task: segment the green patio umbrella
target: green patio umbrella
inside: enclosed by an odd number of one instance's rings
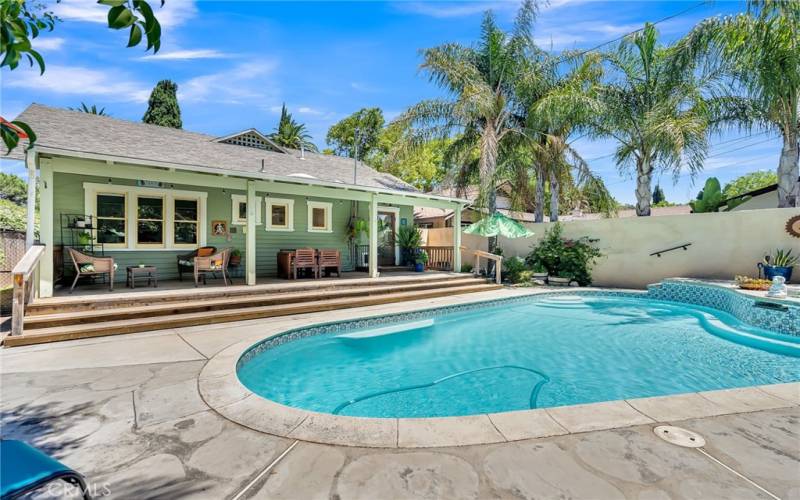
[[[490,237],[502,236],[506,238],[513,238],[532,237],[535,233],[529,230],[520,223],[506,216],[499,212],[495,212],[492,216],[484,218],[477,222],[472,224],[462,231],[466,234],[471,234]]]

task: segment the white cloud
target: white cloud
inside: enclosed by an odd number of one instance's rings
[[[94,0],[62,0],[53,6],[53,12],[62,19],[106,24],[109,7],[98,3]],[[161,8],[157,0],[150,3],[155,15],[162,27],[179,26],[196,15],[197,8],[194,0],[169,0]]]
[[[447,2],[427,3],[429,2],[400,2],[395,4],[398,9],[402,11],[437,18],[449,18],[470,16],[483,13],[488,10],[500,10],[509,8],[509,6],[515,9],[519,3],[510,1],[488,2],[479,1],[475,2],[467,2],[463,3]]]
[[[45,37],[40,38],[38,37],[32,41],[32,45],[35,50],[42,51],[51,51],[60,50],[64,43],[66,39],[58,37]]]
[[[128,79],[118,71],[108,70],[99,70],[76,66],[48,65],[46,72],[40,76],[38,71],[29,69],[16,72],[13,79],[7,79],[3,82],[8,87],[42,91],[50,93],[86,96],[104,96],[111,97],[118,101],[126,101],[143,102],[147,100],[149,95],[149,89],[138,82]]]
[[[240,104],[257,104],[266,100],[273,102],[277,91],[275,84],[269,78],[277,67],[277,63],[273,61],[254,61],[238,65],[233,68],[211,74],[195,77],[179,85],[179,99],[198,102],[211,101],[217,103]]]
[[[302,114],[311,115],[320,115],[324,114],[324,112],[320,110],[311,107],[305,106],[299,106],[301,107],[297,108],[298,113]]]
[[[206,59],[222,58],[229,57],[229,55],[213,49],[175,49],[177,50],[165,51],[160,51],[156,54],[150,54],[143,56],[137,59],[146,61],[155,60],[183,60]]]

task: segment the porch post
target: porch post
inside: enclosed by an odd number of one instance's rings
[[[34,151],[28,151],[26,155],[26,163],[28,176],[26,212],[26,249],[29,249],[33,246],[35,238],[35,218],[36,196],[36,161],[37,153]]]
[[[54,284],[54,259],[53,255],[54,235],[53,190],[53,173],[51,160],[45,159],[40,166],[40,241],[45,247],[39,266],[39,287],[41,297],[52,297]]]
[[[462,208],[460,204],[457,204],[454,209],[453,226],[453,272],[461,272],[461,216]]]
[[[376,278],[379,276],[378,267],[378,200],[376,194],[372,194],[369,213],[369,249],[368,253],[369,259],[369,278]]]
[[[247,180],[247,216],[246,253],[246,285],[256,285],[256,224],[257,214],[261,207],[257,207],[255,181]]]

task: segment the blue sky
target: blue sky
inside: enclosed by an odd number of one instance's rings
[[[477,38],[483,11],[493,9],[502,25],[510,26],[519,3],[514,1],[502,2],[299,2],[166,0],[166,6],[155,11],[163,26],[162,49],[155,57],[140,48],[125,49],[127,34],[105,28],[105,8],[90,0],[63,0],[58,4],[50,2],[63,21],[34,42],[48,63],[44,77],[31,69],[3,70],[0,110],[6,119],[15,116],[31,102],[74,108],[82,102],[103,107],[117,118],[141,120],[151,88],[158,80],[167,78],[178,82],[184,129],[222,135],[253,126],[268,133],[274,128],[283,101],[298,120],[306,123],[316,143],[322,147],[328,126],[362,107],[380,106],[389,120],[418,100],[442,95],[438,89],[418,73],[419,49],[453,41],[469,44]],[[598,2],[582,0],[553,0],[541,13],[534,32],[538,43],[555,49],[592,47],[641,27],[645,21],[655,21],[691,8],[689,12],[657,25],[664,40],[675,40],[706,16],[742,11],[743,2]],[[688,176],[681,176],[676,185],[668,174],[660,180],[669,200],[679,202],[693,198],[707,176],[716,175],[722,183],[752,170],[775,170],[781,143],[774,135],[762,134],[747,138],[734,132],[716,139],[704,171],[693,184]],[[614,142],[577,140],[574,144],[621,202],[634,202],[633,180],[619,174],[608,155],[613,151]],[[21,165],[3,161],[3,171],[22,173]]]

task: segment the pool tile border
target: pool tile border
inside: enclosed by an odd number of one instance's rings
[[[241,383],[236,375],[239,363],[261,351],[255,348],[264,345],[277,345],[306,336],[374,326],[392,322],[425,319],[452,312],[459,312],[492,305],[530,300],[533,294],[537,297],[578,292],[573,290],[535,292],[517,297],[493,299],[406,313],[395,313],[347,322],[358,326],[344,326],[345,322],[317,323],[310,319],[308,325],[277,333],[254,345],[251,339],[231,345],[210,359],[198,377],[198,388],[204,401],[223,417],[253,430],[283,437],[325,444],[381,448],[416,448],[461,446],[491,444],[649,424],[679,421],[711,415],[742,413],[800,405],[800,382],[615,401],[491,414],[423,419],[371,418],[340,416],[303,410],[283,405],[254,394]],[[582,295],[617,295],[647,297],[647,292],[595,290],[579,290]]]

